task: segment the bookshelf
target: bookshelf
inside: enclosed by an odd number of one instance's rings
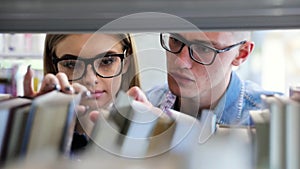
[[[0,66],[0,93],[10,94],[14,96],[23,96],[23,89],[22,85],[23,81],[23,77],[26,71],[27,66],[30,65],[36,72],[36,78],[39,82],[42,77],[43,65],[43,42],[45,37],[45,33],[0,33],[0,57],[1,61]]]
[[[282,1],[267,1],[255,0],[251,1],[243,0],[225,0],[221,2],[220,0],[202,0],[198,1],[192,0],[182,1],[174,0],[176,1],[166,0],[161,1],[155,0],[151,1],[143,0],[139,1],[131,0],[126,1],[116,0],[104,1],[88,0],[83,2],[76,0],[71,3],[67,0],[56,0],[48,1],[38,0],[33,3],[29,0],[11,0],[2,2],[0,9],[0,32],[9,34],[12,33],[30,33],[67,32],[94,32],[106,24],[118,18],[132,14],[142,12],[153,12],[166,13],[183,18],[194,24],[202,30],[266,30],[289,29],[296,29],[300,28],[300,1],[296,0]],[[48,161],[44,158],[35,164],[29,163],[25,165],[22,163],[14,168],[55,168],[68,165],[69,168],[87,168],[88,163],[72,163],[64,158],[58,158]],[[1,63],[0,68],[11,68],[14,61],[18,61],[22,62],[29,60],[40,60],[42,53],[28,52],[21,51],[15,52],[8,52],[1,48],[0,59],[6,60],[8,64]],[[131,26],[127,27],[118,27],[115,29],[105,31],[134,31],[132,32],[166,30],[166,27],[141,27],[129,27]],[[150,17],[145,16],[141,18],[132,18],[128,22],[144,21],[151,22],[159,19],[164,23],[164,18]],[[0,83],[11,84],[10,78],[6,78],[0,77]],[[221,139],[214,142],[221,147],[224,146]],[[99,159],[93,156],[93,160],[89,161],[96,165]],[[180,27],[172,27],[172,30],[187,30],[179,26]],[[32,67],[40,70],[41,62]],[[141,165],[132,164],[133,167],[141,167]],[[207,145],[207,151],[212,150]],[[124,160],[123,163],[114,163],[118,165],[124,164]],[[3,47],[6,46],[0,41]]]

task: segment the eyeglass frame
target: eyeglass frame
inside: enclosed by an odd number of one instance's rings
[[[163,42],[163,38],[162,37],[164,33],[160,33],[160,41],[161,45],[165,50],[174,54],[177,54],[181,52],[184,46],[187,46],[189,50],[189,55],[192,60],[200,64],[205,65],[211,65],[214,61],[216,57],[217,54],[222,53],[229,51],[233,48],[237,46],[245,44],[247,41],[248,40],[244,40],[237,43],[229,46],[222,49],[218,49],[199,43],[186,43],[189,41],[183,42],[181,41],[183,40],[176,39],[182,43],[182,44],[178,51],[176,52],[171,51],[166,48]],[[193,45],[198,45],[209,48],[210,49],[214,52],[214,55],[211,61],[212,62],[206,63],[201,62],[194,58],[193,53],[193,52],[190,46],[192,46]],[[172,33],[167,33],[170,34]]]
[[[81,58],[81,57],[69,54],[63,56],[68,56],[65,58],[58,58],[55,53],[53,54],[52,58],[52,62],[54,65],[57,72],[59,72],[58,69],[58,62],[65,60],[80,60],[84,62],[85,63],[85,67],[84,71],[80,77],[75,79],[69,80],[70,81],[76,81],[82,79],[84,75],[85,75],[87,71],[87,67],[89,64],[91,65],[93,70],[96,75],[102,78],[112,78],[118,76],[122,73],[123,67],[123,61],[126,57],[125,58],[127,50],[125,49],[123,53],[121,54],[116,54],[112,53],[106,54],[108,53],[103,53],[99,54],[92,58]],[[94,61],[97,59],[105,57],[109,57],[110,56],[116,56],[120,58],[121,60],[121,66],[120,71],[116,74],[112,76],[104,76],[99,74],[96,70],[94,66]],[[75,58],[77,59],[74,59]]]

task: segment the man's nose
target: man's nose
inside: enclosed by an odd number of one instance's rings
[[[177,59],[176,57],[175,63],[181,67],[182,68],[191,68],[192,66],[192,62],[193,62],[190,56],[189,49],[189,47],[185,46],[184,46],[181,51],[181,52],[177,54]]]

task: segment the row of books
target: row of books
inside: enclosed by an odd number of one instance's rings
[[[276,95],[267,96],[266,94],[261,96],[263,100],[267,105],[266,109],[251,111],[250,114],[255,124],[256,131],[255,148],[255,161],[257,168],[274,169],[280,169],[284,168],[289,169],[296,169],[300,168],[300,163],[299,159],[300,155],[300,112],[299,87],[297,88],[291,88],[290,96]]]
[[[1,144],[3,155],[0,159],[5,161],[13,160],[20,155],[26,160],[17,161],[21,163],[5,165],[5,169],[18,168],[79,168],[115,168],[121,166],[128,168],[153,168],[154,163],[162,165],[157,168],[188,168],[181,166],[186,166],[190,160],[190,156],[188,156],[197,144],[201,126],[199,124],[196,118],[171,110],[168,115],[160,114],[162,112],[156,112],[158,109],[146,107],[123,92],[119,92],[112,106],[107,109],[102,110],[94,127],[92,133],[89,137],[90,141],[85,149],[79,153],[65,158],[61,158],[63,154],[69,153],[70,143],[72,136],[76,119],[76,109],[74,109],[80,99],[71,95],[66,95],[57,91],[54,91],[31,100],[24,98],[11,98],[0,101],[0,106],[3,110],[7,107],[6,111],[14,122],[7,122],[5,128],[11,128],[11,130],[5,133],[11,134],[3,137],[5,144]],[[9,101],[12,104],[18,102],[20,104],[7,106]],[[9,135],[16,135],[17,139],[13,138]],[[14,110],[18,107],[18,113]],[[6,147],[13,147],[11,150]],[[13,142],[13,140],[18,140],[18,142]],[[53,149],[57,152],[53,154]],[[15,147],[21,145],[21,148]],[[10,127],[13,125],[17,127]]]
[[[76,120],[76,105],[78,105],[80,100],[80,94],[76,95],[68,95],[57,91],[53,91],[32,99],[21,97],[10,97],[4,94],[0,101],[0,164],[3,166],[18,159],[25,159],[30,157],[45,150],[53,150],[53,152],[60,154],[65,154],[69,153]]]

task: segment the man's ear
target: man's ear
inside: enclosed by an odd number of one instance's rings
[[[250,41],[248,41],[244,44],[243,44],[239,50],[239,53],[237,57],[232,61],[232,65],[237,66],[238,66],[244,62],[250,55],[252,52],[254,48],[254,42]]]

